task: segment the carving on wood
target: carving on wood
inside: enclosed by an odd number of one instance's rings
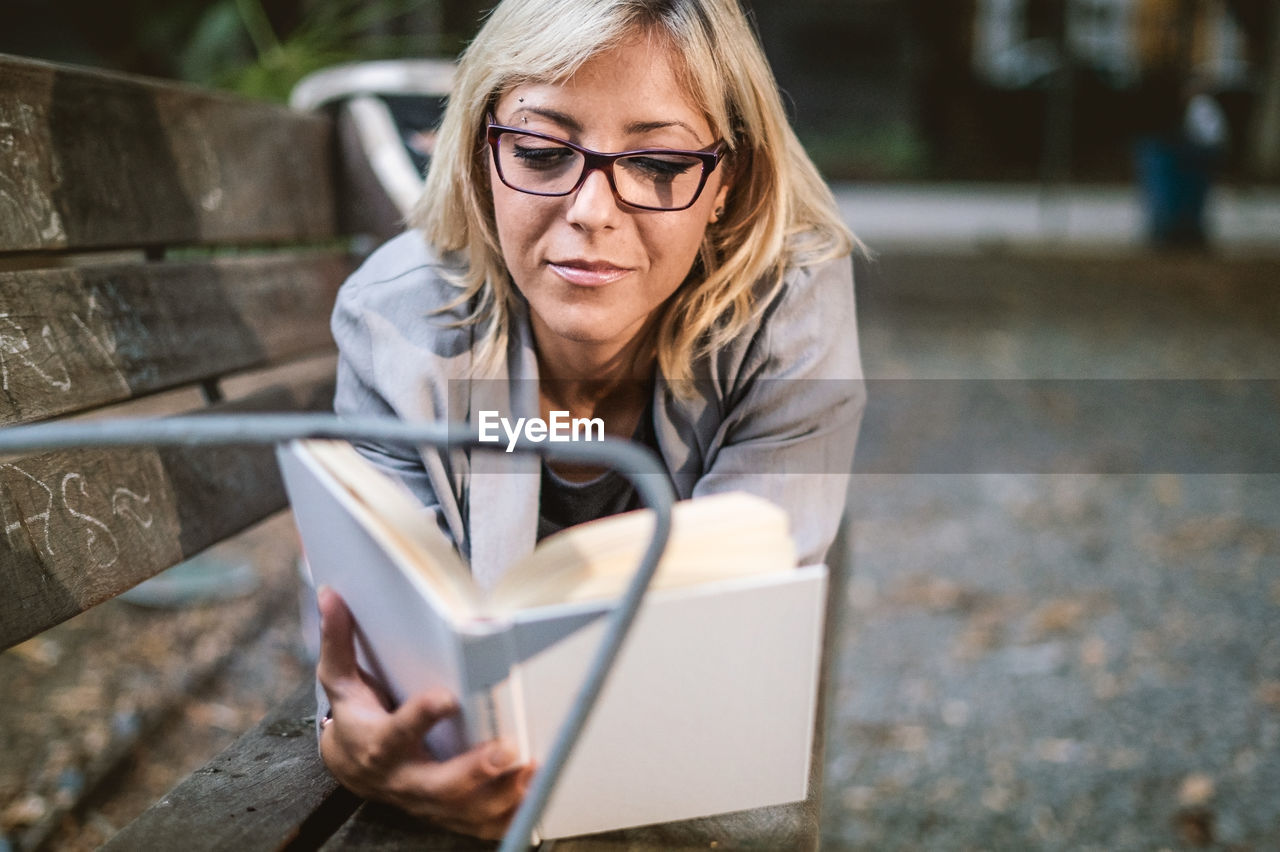
[[[204,214],[217,213],[223,205],[225,194],[223,187],[227,184],[215,143],[225,130],[219,126],[215,116],[212,122],[205,103],[189,102],[183,108],[177,104],[169,105],[161,95],[160,118],[165,130],[169,148],[178,167],[177,176],[189,198],[193,199]],[[229,149],[223,146],[224,153]]]
[[[183,558],[180,524],[168,475],[156,451],[104,452],[79,451],[43,454],[0,463],[0,581],[7,592],[0,600],[0,647],[18,641],[116,594]]]
[[[119,304],[110,281],[77,292],[72,287],[74,273],[54,273],[69,281],[60,288],[51,286],[31,273],[0,275],[0,387],[0,423],[21,421],[116,399],[129,398],[132,386],[118,362],[119,340],[123,335],[145,347],[150,332],[135,320],[127,304]],[[58,308],[36,313],[41,297],[52,300]],[[112,324],[126,326],[115,331]]]
[[[330,347],[328,323],[333,297],[348,266],[333,255],[298,255],[273,258],[238,258],[205,263],[131,264],[0,273],[0,424],[36,420],[119,401],[182,384],[265,366]]]
[[[64,360],[55,342],[51,327],[45,323],[34,335],[37,341],[34,348],[31,341],[33,334],[7,312],[0,312],[0,387],[11,398],[25,378],[28,382],[32,376],[42,385],[57,391],[65,392],[71,390],[72,382]],[[29,376],[19,375],[24,370],[29,372]]]
[[[151,541],[156,522],[156,505],[152,495],[166,493],[166,477],[154,452],[129,455],[131,465],[110,464],[106,456],[87,457],[76,470],[53,463],[74,461],[69,455],[45,456],[0,464],[0,516],[8,549],[33,551],[45,563],[90,569],[111,567],[118,561],[123,549],[139,550],[181,558],[174,542]]]
[[[59,181],[56,163],[47,156],[48,149],[43,111],[32,104],[9,96],[5,89],[0,89],[0,244],[29,245],[55,245],[65,241],[65,231],[62,220],[47,189]]]

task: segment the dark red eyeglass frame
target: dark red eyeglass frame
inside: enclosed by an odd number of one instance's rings
[[[716,169],[723,156],[728,143],[721,139],[705,149],[693,150],[664,148],[638,149],[615,153],[604,153],[591,150],[556,136],[529,130],[497,124],[491,118],[486,128],[486,137],[497,172],[504,185],[519,192],[542,197],[562,197],[577,192],[592,171],[599,170],[605,174],[615,199],[621,204],[636,209],[663,212],[673,212],[688,209],[698,200],[710,175]],[[681,207],[655,207],[635,204],[622,198],[614,181],[613,166],[617,159],[645,154],[662,155],[674,154],[693,157],[701,161],[702,169],[699,184],[690,201]],[[578,179],[570,189],[562,192],[536,192],[512,185],[503,174],[498,148],[501,137],[506,133],[515,133],[551,141],[582,154],[584,158],[583,169]]]

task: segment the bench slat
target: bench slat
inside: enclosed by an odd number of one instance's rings
[[[336,207],[331,176],[334,157],[332,122],[326,117],[178,85],[0,55],[0,215],[0,244],[6,252],[188,244],[274,242],[324,239],[335,234]]]
[[[496,843],[458,834],[414,819],[401,810],[377,802],[365,802],[331,839],[319,848],[324,852],[338,852],[356,849],[368,852],[394,852],[398,850],[422,850],[430,852],[491,852],[498,847]]]
[[[251,852],[289,848],[311,848],[359,804],[357,799],[338,785],[324,767],[318,753],[314,729],[315,698],[313,685],[308,682],[234,745],[176,787],[106,844],[104,850],[168,849]]]
[[[558,840],[554,844],[555,852],[659,852],[717,849],[801,850],[817,848],[817,818],[804,803],[794,805],[773,807],[709,818]],[[326,852],[355,849],[371,852],[397,852],[401,850],[436,850],[442,852],[475,852],[494,849],[496,844],[475,839],[422,823],[391,807],[370,802],[364,804],[322,849]]]
[[[136,264],[35,270],[0,274],[0,424],[37,420],[129,399],[138,395],[253,368],[332,347],[328,319],[336,293],[351,264],[343,254],[327,253],[227,259],[205,262]]]
[[[286,500],[270,447],[236,448],[204,448],[125,450],[76,450],[0,460],[0,589],[0,649],[11,646],[93,606],[283,508]],[[332,382],[301,388],[279,388],[208,410],[225,412],[250,411],[327,410],[332,400]]]

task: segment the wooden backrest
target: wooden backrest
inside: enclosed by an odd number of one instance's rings
[[[333,355],[328,320],[333,298],[351,263],[336,227],[334,135],[330,119],[178,85],[0,56],[0,425],[69,417],[127,416],[213,410],[324,410],[331,404]],[[93,606],[285,506],[270,448],[214,450],[75,451],[0,458],[0,648],[7,647]]]

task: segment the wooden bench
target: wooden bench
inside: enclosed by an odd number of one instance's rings
[[[331,119],[178,85],[0,56],[0,424],[160,413],[326,410],[332,402],[333,353],[327,322],[337,287],[352,266],[347,235],[385,228],[385,200],[352,199],[348,187],[368,180],[361,163],[338,164],[338,134]],[[8,648],[127,590],[137,583],[285,508],[285,500],[268,447],[207,449],[79,450],[0,459],[0,588],[0,648]],[[384,807],[361,803],[337,785],[319,760],[314,738],[314,698],[309,681],[236,744],[165,796],[107,844],[112,849],[492,848],[487,844],[415,823]],[[796,805],[554,843],[556,849],[813,848],[817,840],[822,751],[817,738],[811,800]],[[380,224],[368,227],[349,212],[381,210]]]

